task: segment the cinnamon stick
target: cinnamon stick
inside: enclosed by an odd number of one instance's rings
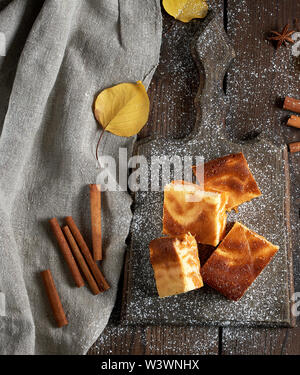
[[[93,258],[92,259],[91,253],[86,243],[81,234],[72,217],[70,216],[69,216],[65,218],[66,222],[70,229],[88,265],[97,283],[100,290],[100,291],[104,291],[110,288],[109,287],[109,286]]]
[[[94,184],[90,184],[90,207],[91,217],[92,235],[93,257],[95,261],[102,260],[102,245],[101,222],[101,190],[100,185]]]
[[[287,122],[287,125],[292,127],[299,128],[300,128],[300,118],[299,116],[291,115]]]
[[[77,287],[81,288],[85,284],[71,251],[62,231],[58,222],[56,218],[53,218],[49,220],[52,230],[57,241],[62,254],[70,270],[74,280]]]
[[[77,261],[90,287],[90,288],[94,295],[96,295],[100,293],[100,291],[95,280],[94,279],[87,265],[85,260],[82,255],[72,234],[68,226],[64,226],[62,229],[69,243],[72,250],[73,254]]]
[[[289,145],[289,149],[291,153],[299,152],[300,150],[300,142],[293,142],[295,143],[290,143]]]
[[[56,322],[58,327],[62,327],[68,324],[68,321],[66,317],[57,291],[55,285],[52,275],[50,269],[41,272],[41,274],[42,278],[45,288],[48,299]]]
[[[284,109],[295,112],[300,113],[300,100],[295,99],[290,97],[285,97],[285,98],[283,106]]]

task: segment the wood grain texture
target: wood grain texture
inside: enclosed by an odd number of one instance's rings
[[[218,354],[217,328],[185,327],[174,327],[166,326],[164,327],[148,327],[146,330],[146,339],[147,345],[145,354],[157,355],[160,354],[168,355],[172,354],[189,355],[205,355],[207,354],[214,355]]]
[[[221,354],[224,355],[287,355],[299,355],[300,351],[300,328],[285,329],[260,329],[262,330],[254,329],[223,329]]]
[[[118,355],[140,355],[145,354],[145,349],[146,345],[145,338],[145,329],[140,327],[132,327],[128,326],[123,327],[118,325],[114,325],[113,323],[109,323],[99,338],[91,348],[88,353],[90,355],[111,355],[109,354]]]
[[[104,355],[113,354],[126,355],[133,354],[140,355],[144,354],[149,355],[169,355],[173,354],[188,355],[195,355],[218,354],[218,342],[216,334],[217,328],[169,327],[137,327],[109,325],[104,331],[100,337],[90,350],[88,354],[93,355]]]
[[[227,93],[230,97],[231,103],[231,109],[228,115],[226,126],[229,135],[233,138],[242,138],[249,137],[262,132],[270,139],[278,143],[288,143],[300,140],[299,130],[285,127],[285,122],[291,113],[282,110],[283,98],[288,95],[300,98],[299,84],[300,60],[295,58],[291,54],[291,48],[282,48],[276,51],[272,43],[264,40],[270,30],[281,30],[286,22],[295,27],[294,19],[300,16],[300,3],[292,0],[283,1],[267,0],[262,2],[227,0],[227,31],[235,49],[237,56],[228,74],[227,81]],[[223,332],[221,354],[300,354],[300,341],[299,328],[291,329],[239,329],[225,328]],[[300,253],[299,218],[300,155],[290,155],[291,197],[291,220],[292,244],[294,259],[295,291],[300,291],[299,264]]]

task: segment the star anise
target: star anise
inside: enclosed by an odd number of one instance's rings
[[[278,41],[277,42],[276,50],[277,49],[282,45],[287,46],[287,42],[292,43],[294,43],[293,38],[292,40],[291,36],[295,31],[293,30],[289,31],[289,24],[287,24],[283,29],[281,33],[281,35],[279,32],[275,31],[271,31],[271,32],[274,36],[267,38],[270,40]]]

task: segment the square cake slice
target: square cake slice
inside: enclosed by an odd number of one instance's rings
[[[225,232],[227,215],[225,209],[227,201],[227,193],[208,192],[201,190],[200,186],[198,185],[182,181],[174,181],[170,184],[165,186],[164,193],[163,218],[163,233],[173,236],[189,232],[195,236],[197,242],[208,245],[217,246],[224,236]]]
[[[201,273],[204,282],[221,293],[228,298],[234,300],[240,299],[256,278],[267,265],[279,248],[268,241],[263,237],[252,231],[237,221],[218,247],[213,253],[202,268]]]
[[[226,192],[229,194],[226,209],[229,211],[243,203],[252,199],[260,196],[261,192],[250,170],[243,153],[238,153],[236,154],[232,154],[209,161],[204,164],[204,188],[206,191],[219,192]],[[198,179],[196,172],[196,167],[192,168]]]
[[[176,237],[163,237],[152,240],[149,246],[150,250],[150,259],[154,272],[159,297],[165,297],[190,291],[202,287],[203,285],[202,279],[200,273],[200,263],[198,255],[198,249],[196,239],[189,233]]]

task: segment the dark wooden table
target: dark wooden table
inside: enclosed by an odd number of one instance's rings
[[[213,8],[224,15],[224,24],[237,55],[229,70],[224,84],[224,88],[231,104],[226,123],[228,137],[232,139],[251,138],[264,131],[266,137],[276,143],[288,143],[300,140],[300,130],[286,127],[285,124],[288,113],[282,110],[282,98],[287,95],[300,99],[300,59],[292,56],[290,47],[276,51],[272,43],[266,40],[270,30],[281,30],[288,21],[294,30],[300,31],[296,18],[300,18],[300,1],[292,0],[211,0],[210,3]],[[214,354],[218,355],[235,354],[300,354],[300,318],[296,328],[286,329],[256,328],[180,327],[169,326],[127,327],[120,323],[120,309],[122,296],[120,291],[116,305],[108,326],[88,353],[97,355],[106,354]],[[176,21],[163,11],[163,31],[160,63],[149,89],[151,112],[149,122],[141,133],[140,137],[156,134],[162,134],[177,138],[186,136],[193,128],[196,114],[193,103],[196,92],[203,79],[196,67],[190,52],[190,44],[202,20],[195,20],[187,24]],[[300,154],[290,154],[292,231],[294,258],[295,292],[300,292],[299,208],[300,204]],[[122,290],[122,280],[118,289]]]

